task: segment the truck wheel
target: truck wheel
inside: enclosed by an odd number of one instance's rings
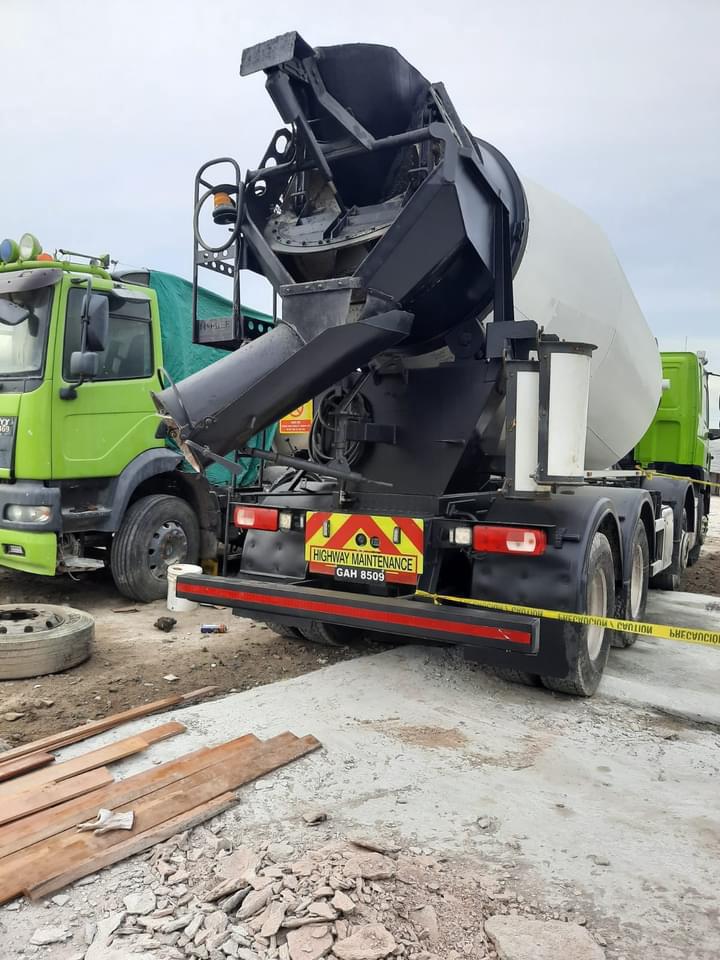
[[[299,629],[283,624],[271,621],[255,621],[261,623],[277,635],[284,639],[291,640],[303,640],[305,639]]]
[[[68,607],[48,604],[0,605],[0,680],[12,680],[45,675],[65,670],[84,662],[90,655],[94,632],[94,618],[85,612]]]
[[[182,499],[169,495],[155,495],[141,498],[132,505],[126,514],[112,544],[110,566],[116,586],[123,595],[136,601],[147,602],[167,597],[167,567],[177,563],[196,563],[199,552],[199,523],[191,507]]]
[[[696,540],[694,545],[688,553],[687,565],[692,566],[697,562],[700,556],[702,548],[707,536],[708,522],[708,517],[705,513],[705,497],[701,495],[697,497],[698,503],[698,507],[696,521]]]
[[[630,581],[626,597],[617,597],[616,610],[616,617],[620,619],[639,621],[644,620],[649,583],[649,547],[644,523],[639,518],[634,532],[630,552]],[[634,644],[638,634],[627,631],[612,631],[611,642],[613,647],[626,648]]]
[[[674,591],[681,590],[685,572],[688,565],[689,548],[687,512],[683,510],[681,525],[681,533],[678,554],[670,567],[653,578],[651,584],[652,588]]]
[[[563,633],[570,663],[568,675],[564,678],[543,677],[542,682],[548,689],[578,696],[591,697],[597,689],[608,659],[611,631],[605,627],[565,623]],[[597,616],[612,617],[615,610],[615,575],[612,549],[608,539],[602,532],[596,532],[589,551],[584,572],[586,589],[582,612]]]
[[[310,621],[303,624],[300,631],[306,640],[325,646],[347,646],[364,639],[364,632],[359,629],[332,624],[319,621]]]
[[[541,685],[541,677],[535,674],[508,667],[495,666],[491,668],[493,674],[506,682],[531,687],[536,687]]]

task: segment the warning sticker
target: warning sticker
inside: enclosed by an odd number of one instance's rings
[[[312,426],[313,414],[313,401],[311,400],[296,409],[292,411],[280,420],[279,427],[280,434],[284,435],[303,434],[309,432]]]
[[[422,519],[319,512],[310,511],[306,515],[306,532],[305,557],[311,572],[329,574],[343,580],[372,581],[390,581],[416,583],[423,570],[424,525]]]

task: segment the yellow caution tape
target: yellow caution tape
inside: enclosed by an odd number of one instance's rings
[[[605,627],[614,630],[633,633],[647,637],[654,637],[720,648],[720,632],[680,627],[560,611],[493,601],[443,595],[417,590],[413,596],[431,600],[436,604],[447,602],[479,607],[532,617],[557,620],[567,622]]]
[[[685,476],[669,474],[652,470],[641,470],[639,471],[645,476],[649,478],[658,477],[677,480],[690,482],[693,484],[705,485],[720,488],[720,482],[716,481],[711,481],[699,480]]]

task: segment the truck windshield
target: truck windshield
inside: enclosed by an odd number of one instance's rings
[[[41,374],[43,367],[50,306],[53,288],[45,287],[40,289],[0,295],[0,380],[25,377]]]

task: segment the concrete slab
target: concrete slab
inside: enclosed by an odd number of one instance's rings
[[[661,639],[638,639],[633,647],[623,650],[613,650],[600,690],[602,695],[626,702],[653,707],[700,722],[720,724],[720,648],[708,647]],[[680,592],[651,591],[648,601],[647,622],[720,631],[720,599],[711,596]]]
[[[634,651],[614,651],[612,671],[595,700],[585,701],[504,684],[445,650],[410,646],[329,667],[313,674],[199,705],[174,714],[188,724],[189,733],[153,748],[153,755],[165,758],[251,730],[265,737],[289,728],[298,733],[314,732],[326,749],[242,792],[237,824],[245,840],[301,830],[301,814],[309,808],[327,810],[338,833],[375,832],[482,863],[502,863],[521,872],[515,885],[529,897],[585,914],[614,949],[608,956],[652,957],[656,960],[708,960],[720,951],[716,893],[717,845],[720,838],[717,785],[720,774],[720,737],[714,727],[699,728],[638,705],[673,698],[689,711],[691,696],[710,693],[702,665],[718,652],[666,644],[653,651],[645,642]],[[621,661],[629,655],[644,664],[665,660],[666,668],[646,669],[624,700]],[[693,661],[693,683],[703,680],[701,691],[677,684],[677,656]],[[148,764],[138,758],[124,765],[126,773]]]

